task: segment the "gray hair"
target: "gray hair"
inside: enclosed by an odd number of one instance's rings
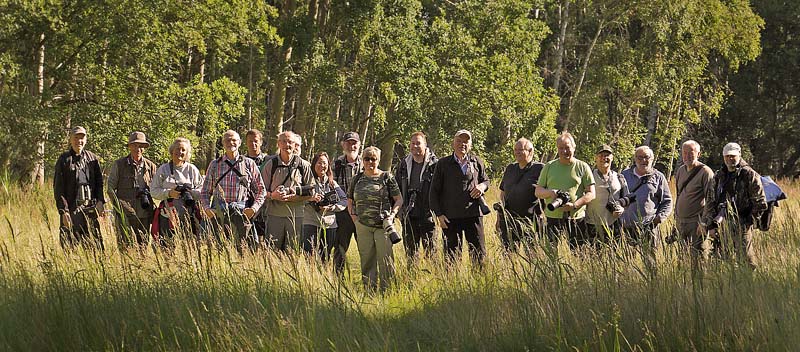
[[[241,139],[240,135],[236,132],[236,131],[228,129],[230,130],[225,131],[222,136],[223,140],[234,137],[234,136],[238,138],[239,139]]]
[[[566,132],[562,132],[556,139],[556,143],[557,142],[560,140],[571,142],[572,147],[573,146],[576,146],[575,140],[572,134],[568,132],[564,131]]]
[[[699,151],[701,147],[699,143],[693,140],[688,140],[682,143],[682,148],[687,146],[696,147],[698,151]]]
[[[375,157],[379,160],[381,155],[381,150],[378,148],[374,146],[370,146],[366,148],[365,148],[362,153],[362,157],[365,157],[370,155]]]
[[[521,143],[523,147],[524,148],[529,151],[532,151],[533,149],[533,145],[531,141],[526,138],[523,137],[518,139],[515,144],[517,144]]]
[[[644,150],[651,158],[651,160],[654,156],[654,152],[649,146],[643,145],[638,147],[635,150],[634,155],[640,151]]]
[[[177,137],[169,147],[168,151],[171,156],[173,152],[180,144],[184,144],[186,145],[187,155],[187,160],[191,159],[192,148],[190,140],[186,138],[182,137]]]
[[[280,133],[277,136],[278,141],[294,141],[297,145],[302,145],[302,139],[299,135],[292,131],[284,131]]]

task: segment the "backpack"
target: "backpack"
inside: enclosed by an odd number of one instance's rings
[[[787,198],[786,194],[779,187],[769,176],[761,176],[761,178],[766,198],[767,208],[756,221],[757,228],[762,231],[768,231],[771,226],[771,222],[774,215],[774,208],[779,207],[778,202]]]

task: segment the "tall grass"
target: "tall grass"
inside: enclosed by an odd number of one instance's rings
[[[466,257],[460,267],[444,266],[441,253],[408,268],[402,246],[395,246],[396,282],[383,294],[370,294],[361,287],[356,246],[351,246],[348,271],[341,280],[327,267],[298,254],[288,256],[265,252],[240,256],[231,248],[195,247],[179,242],[173,255],[150,250],[121,252],[113,245],[114,237],[106,230],[106,252],[79,249],[65,253],[58,245],[57,220],[50,190],[24,192],[5,183],[0,189],[0,348],[7,350],[502,350],[793,350],[800,344],[800,223],[800,187],[796,184],[784,184],[790,199],[780,206],[771,232],[757,234],[758,271],[751,273],[746,266],[714,259],[704,272],[693,274],[686,250],[676,245],[666,247],[658,253],[658,275],[650,276],[635,248],[605,248],[597,252],[571,253],[564,245],[555,250],[546,245],[506,255],[493,231],[493,217],[486,220],[488,255],[483,271],[471,268]]]

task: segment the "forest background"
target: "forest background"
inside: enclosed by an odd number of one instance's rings
[[[337,138],[350,129],[361,133],[364,143],[385,149],[381,167],[389,168],[394,153],[401,156],[409,133],[424,130],[435,152],[448,154],[453,131],[464,127],[474,132],[476,153],[486,158],[495,174],[512,159],[511,146],[519,136],[531,139],[541,161],[553,157],[556,131],[569,130],[577,137],[578,156],[589,161],[597,144],[607,143],[616,148],[621,165],[627,164],[635,145],[651,145],[661,166],[669,172],[679,163],[678,147],[687,137],[700,141],[706,151],[704,161],[713,166],[721,164],[720,147],[730,140],[743,144],[746,158],[762,173],[790,177],[800,173],[800,44],[800,3],[795,1],[693,0],[650,1],[636,0],[346,0],[214,0],[192,1],[170,0],[0,0],[0,170],[25,184],[41,184],[59,153],[66,149],[69,126],[84,125],[89,131],[89,147],[107,163],[125,154],[128,132],[144,130],[152,142],[149,157],[166,161],[167,147],[177,135],[191,138],[195,146],[194,163],[203,169],[214,155],[216,140],[228,127],[240,131],[255,127],[265,131],[267,152],[275,151],[275,135],[281,130],[292,130],[304,136],[304,154],[320,150],[338,153]]]

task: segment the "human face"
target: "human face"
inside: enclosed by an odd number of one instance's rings
[[[613,160],[613,154],[607,151],[604,151],[597,154],[595,160],[597,169],[603,171],[607,171],[610,167]]]
[[[329,161],[327,157],[323,156],[320,156],[314,166],[314,169],[318,177],[319,177],[328,173],[327,172],[329,167]]]
[[[739,155],[725,155],[724,157],[724,161],[729,171],[733,171],[740,162],[741,160],[741,156]]]
[[[684,165],[696,165],[699,159],[700,153],[699,146],[691,144],[687,144],[682,146],[681,153]]]
[[[517,163],[523,164],[531,163],[533,154],[532,151],[532,147],[526,143],[521,142],[517,142],[514,147],[514,156]]]
[[[147,145],[142,143],[131,143],[127,145],[130,152],[130,155],[132,159],[138,161],[139,159],[140,161],[143,156],[144,150],[146,149]]]
[[[368,154],[370,155],[366,155],[363,157],[364,169],[372,173],[376,172],[378,170],[379,156],[372,154]]]
[[[70,138],[70,144],[72,149],[76,154],[80,154],[84,148],[88,140],[87,136],[84,134],[73,134]]]
[[[295,154],[298,147],[298,143],[292,139],[285,137],[281,137],[278,142],[278,146],[283,156],[290,157]]]
[[[235,134],[224,135],[223,142],[223,147],[226,153],[237,153],[241,143],[241,140],[239,136]]]
[[[350,139],[345,141],[341,142],[341,145],[344,153],[349,154],[351,154],[358,153],[360,146],[360,142],[354,139]]]
[[[651,169],[653,161],[653,157],[645,150],[638,150],[635,155],[635,163],[637,171],[641,174],[648,173]]]
[[[188,161],[188,145],[185,143],[178,143],[173,149],[171,155],[172,160],[173,164],[180,165],[187,161]]]
[[[462,134],[455,137],[453,142],[453,146],[454,152],[459,158],[464,158],[470,151],[472,142],[470,137],[466,134]]]
[[[248,151],[248,155],[255,156],[259,155],[261,150],[262,142],[262,138],[258,136],[252,134],[246,137],[246,144]]]
[[[574,155],[575,149],[576,147],[572,140],[567,138],[558,138],[557,143],[558,153],[560,161],[567,163],[571,162]]]
[[[412,155],[418,157],[423,157],[425,154],[427,148],[427,144],[424,138],[419,135],[415,135],[417,136],[412,137],[410,141],[409,148]]]

